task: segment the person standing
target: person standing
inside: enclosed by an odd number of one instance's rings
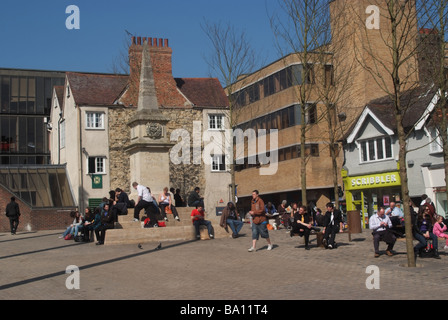
[[[264,201],[260,198],[258,190],[254,190],[252,193],[251,210],[249,213],[252,218],[252,247],[247,250],[250,252],[256,251],[256,243],[260,236],[266,239],[268,246],[267,250],[272,250],[272,246],[267,227],[268,220],[267,220]]]
[[[327,210],[324,219],[324,227],[323,231],[324,235],[324,240],[327,248],[331,249],[335,248],[335,241],[336,233],[343,231],[343,223],[342,214],[340,210],[334,208],[334,204],[330,202],[326,205]]]
[[[21,216],[20,209],[18,203],[15,202],[15,197],[13,196],[9,199],[11,200],[6,207],[6,215],[9,219],[10,223],[11,235],[15,235],[19,224],[19,220],[20,214]]]

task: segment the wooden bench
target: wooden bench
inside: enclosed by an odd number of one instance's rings
[[[320,247],[324,247],[323,241],[324,237],[324,235],[322,231],[318,232],[314,231],[310,231],[310,236],[316,235],[317,246]],[[351,235],[348,230],[349,229],[345,229],[341,232],[336,233],[339,234],[349,234],[349,241],[351,241]],[[299,234],[297,233],[292,233],[292,237],[299,236]]]

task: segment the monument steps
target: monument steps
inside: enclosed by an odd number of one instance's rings
[[[143,221],[134,222],[134,209],[128,209],[128,215],[119,216],[114,229],[107,230],[105,240],[105,245],[130,244],[140,244],[152,242],[177,241],[187,241],[196,239],[195,233],[195,229],[191,221],[190,215],[193,208],[189,207],[178,207],[177,210],[179,215],[180,221],[175,220],[172,214],[167,215],[169,221],[165,223],[167,227],[147,228],[143,228]],[[224,229],[219,226],[219,223],[212,221],[215,238],[222,238],[231,237],[231,233],[227,233]],[[207,230],[205,226],[201,226],[200,232],[201,236],[201,240],[209,239]],[[147,218],[143,209],[140,213],[140,220]],[[159,215],[159,221],[164,221]]]

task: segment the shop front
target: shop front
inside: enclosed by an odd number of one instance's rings
[[[387,172],[358,176],[348,176],[346,171],[342,169],[342,175],[347,211],[352,211],[356,210],[360,212],[362,216],[363,227],[366,228],[370,216],[376,213],[379,207],[388,207],[391,202],[395,202],[399,206],[401,199],[401,181],[399,172]]]

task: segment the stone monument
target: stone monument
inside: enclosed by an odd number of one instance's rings
[[[150,188],[152,194],[160,194],[164,187],[169,187],[170,167],[169,150],[173,145],[167,135],[166,126],[170,119],[164,116],[159,108],[156,91],[149,47],[148,43],[145,39],[143,46],[137,111],[128,124],[131,131],[131,140],[129,145],[126,150],[130,157],[130,177],[131,183],[135,181]],[[136,191],[131,187],[131,198]]]

